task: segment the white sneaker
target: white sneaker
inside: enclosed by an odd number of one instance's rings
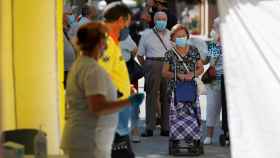
[[[212,138],[210,137],[206,137],[204,141],[204,145],[208,145],[212,144]]]
[[[132,137],[132,142],[135,143],[140,143],[141,141],[140,140],[140,136],[136,135],[138,136],[135,135],[133,136]]]
[[[134,128],[133,130],[132,128],[131,135],[131,139],[133,143],[140,143],[141,139],[140,141],[140,130],[138,128]]]

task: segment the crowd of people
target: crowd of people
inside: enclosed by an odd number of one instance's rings
[[[145,8],[134,15],[123,2],[109,2],[101,15],[97,15],[95,7],[85,5],[81,9],[81,13],[76,16],[70,6],[65,6],[63,20],[65,69],[64,69],[66,96],[66,121],[61,148],[71,158],[98,158],[102,157],[107,158],[134,158],[135,154],[131,146],[131,142],[140,143],[140,137],[153,137],[157,125],[160,125],[160,136],[169,136],[171,140],[189,140],[201,147],[203,143],[208,145],[212,143],[214,128],[219,119],[221,108],[225,106],[223,79],[223,65],[221,43],[219,32],[219,19],[215,20],[213,29],[211,33],[206,52],[202,53],[201,48],[196,46],[186,26],[178,24],[176,16],[169,11],[167,0],[147,0]],[[208,131],[207,137],[202,142],[201,114],[199,96],[197,89],[197,80],[202,74],[207,63],[215,67],[215,80],[207,85],[207,110],[206,123]],[[139,123],[140,106],[144,98],[144,94],[138,92],[138,80],[142,77],[146,78],[144,88],[146,95],[146,119],[144,132],[140,134]],[[135,21],[140,21],[141,27],[141,32],[132,32]],[[229,136],[225,120],[225,135]],[[180,84],[184,90],[182,95],[179,89]],[[131,121],[131,128],[128,127]]]

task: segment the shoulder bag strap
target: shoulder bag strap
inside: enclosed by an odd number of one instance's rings
[[[187,66],[185,62],[184,62],[182,58],[177,52],[175,48],[172,48],[172,49],[174,53],[178,58],[179,60],[183,62],[183,65],[185,69],[189,72],[190,72],[190,71]]]
[[[162,45],[163,45],[167,52],[167,50],[168,50],[165,44],[159,35],[157,31],[153,28],[152,31],[153,29],[153,31],[156,35],[160,41]]]
[[[64,29],[63,32],[67,40],[70,41],[70,39],[66,31]]]
[[[67,31],[66,33],[63,29],[64,35],[66,38],[66,39],[69,43],[74,51],[75,59],[78,57],[78,52],[79,52],[74,45],[71,40],[68,34],[67,35]]]

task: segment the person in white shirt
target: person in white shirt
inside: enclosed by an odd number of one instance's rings
[[[220,115],[223,104],[225,105],[225,102],[221,99],[223,99],[223,92],[222,85],[224,72],[223,69],[223,54],[222,47],[219,30],[219,18],[216,18],[213,25],[213,29],[210,34],[211,38],[211,40],[209,44],[208,45],[208,54],[204,60],[204,64],[206,64],[210,63],[210,65],[215,66],[216,74],[216,80],[212,81],[211,83],[207,84],[207,103],[206,116],[207,136],[204,141],[204,144],[208,145],[213,143],[212,142],[212,138],[214,134],[214,128],[216,125],[220,120]],[[227,132],[224,134],[228,134]]]
[[[123,56],[126,62],[127,62],[132,58],[130,57],[135,57],[137,53],[138,49],[136,44],[133,40],[129,34],[127,37],[127,38],[121,41],[120,40],[120,44]]]
[[[112,145],[118,120],[118,112],[124,107],[132,105],[133,106],[139,106],[144,98],[144,94],[136,94],[125,99],[117,100],[117,91],[109,75],[98,63],[99,58],[103,55],[106,48],[106,27],[100,21],[95,23],[88,23],[80,28],[77,34],[78,41],[77,45],[81,48],[82,54],[73,64],[69,73],[68,82],[67,81],[66,99],[68,104],[67,113],[69,115],[65,125],[61,147],[65,153],[70,158],[111,158],[111,153]]]
[[[161,136],[169,136],[168,132],[169,128],[168,123],[168,112],[169,110],[167,106],[167,99],[166,95],[167,82],[161,74],[162,69],[164,61],[165,54],[172,46],[170,39],[170,30],[166,29],[167,23],[167,16],[165,12],[160,12],[155,13],[154,19],[155,23],[155,27],[151,29],[144,31],[140,40],[139,47],[138,60],[143,66],[145,73],[145,90],[147,95],[146,100],[146,132],[141,136],[153,136],[153,131],[156,125],[156,114],[157,110],[158,98],[160,98],[161,106]]]

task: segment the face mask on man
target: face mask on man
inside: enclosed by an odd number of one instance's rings
[[[155,22],[155,26],[158,30],[163,31],[165,28],[166,30],[167,22],[168,21],[162,20],[156,20]]]
[[[130,28],[126,27],[124,28],[120,31],[120,33],[119,40],[122,41],[126,39],[129,35],[129,29]]]
[[[88,23],[91,22],[88,18],[84,17],[82,17],[79,22],[79,25],[83,25]]]
[[[190,43],[189,39],[186,38],[188,37],[178,37],[180,38],[176,38],[175,41],[176,46],[181,47],[185,47],[189,45],[190,45]]]
[[[68,23],[70,26],[74,24],[76,21],[75,16],[73,15],[69,15],[68,18]]]

